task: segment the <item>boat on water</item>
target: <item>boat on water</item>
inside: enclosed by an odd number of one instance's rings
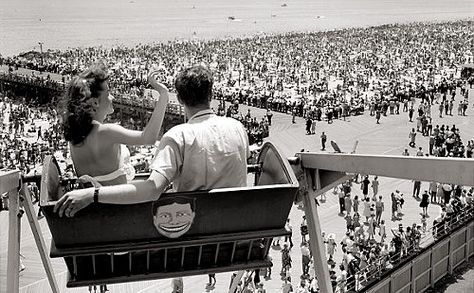
[[[228,19],[229,20],[235,22],[242,22],[242,19],[237,18],[233,16],[229,16]]]

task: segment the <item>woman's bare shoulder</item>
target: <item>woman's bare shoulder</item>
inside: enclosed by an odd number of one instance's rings
[[[126,129],[124,127],[117,123],[104,123],[97,126],[97,134],[101,136],[104,136],[116,134],[116,133],[121,132]]]

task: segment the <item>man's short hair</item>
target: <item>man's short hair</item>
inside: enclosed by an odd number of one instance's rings
[[[187,106],[194,107],[201,105],[207,105],[212,97],[212,91],[213,81],[212,72],[208,68],[201,65],[197,65],[186,69],[180,73],[178,75],[175,81],[175,87],[177,91],[179,99]]]
[[[161,198],[154,203],[153,208],[153,214],[156,214],[158,208],[163,206],[170,205],[175,203],[180,204],[190,204],[191,209],[194,213],[196,204],[195,202],[195,198],[180,196],[171,196],[173,197],[169,197]]]

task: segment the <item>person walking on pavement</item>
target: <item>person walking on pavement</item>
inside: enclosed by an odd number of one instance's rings
[[[434,135],[430,135],[429,140],[429,155],[433,155],[433,148],[435,144],[435,137]]]
[[[419,198],[421,183],[421,181],[416,180],[412,181],[414,182],[413,189],[413,197],[418,198]]]
[[[209,282],[207,285],[209,287],[214,287],[216,283],[216,280],[215,273],[210,273],[212,274],[208,274]]]
[[[307,242],[306,237],[308,234],[309,233],[307,224],[306,217],[307,216],[303,215],[303,219],[300,226],[300,230],[303,243],[304,242]]]
[[[311,117],[308,116],[306,122],[306,134],[308,135],[312,134],[311,131],[312,124],[312,120]]]
[[[286,276],[287,275],[287,271],[289,271],[292,265],[291,266],[292,261],[289,251],[287,243],[284,243],[284,246],[282,250],[281,249],[282,263],[281,274],[282,276]]]
[[[375,176],[372,182],[371,186],[373,190],[373,193],[374,199],[378,193],[379,182],[378,181],[378,176]]]
[[[301,246],[302,262],[302,268],[303,276],[309,276],[309,271],[311,259],[311,254],[308,243],[306,242],[302,242]]]
[[[183,279],[180,277],[176,278],[174,278],[171,283],[172,285],[172,293],[182,293],[184,292]]]
[[[369,186],[370,182],[369,177],[367,174],[362,181],[361,184],[362,194],[363,192],[364,197],[367,197],[368,195]]]
[[[354,212],[354,214],[358,214],[358,208],[360,203],[357,195],[355,195],[353,201],[352,205]]]
[[[270,126],[272,125],[272,118],[273,114],[269,108],[268,107],[266,114],[269,127]]]
[[[428,216],[427,210],[429,203],[429,195],[427,190],[426,189],[422,195],[422,199],[420,203],[420,207],[422,208],[422,215]]]
[[[37,141],[42,138],[42,131],[40,130],[42,130],[40,126],[37,133],[38,137],[37,135]]]
[[[312,120],[311,129],[311,134],[316,134],[316,119],[313,118]]]
[[[384,202],[382,200],[382,196],[379,196],[379,197],[375,204],[376,220],[377,225],[380,225],[381,217],[384,210]]]
[[[409,134],[409,140],[410,138],[409,146],[414,148],[416,144],[415,142],[416,136],[416,132],[414,128],[412,128],[411,132]]]
[[[323,150],[325,150],[325,145],[327,140],[327,136],[326,136],[325,132],[322,132],[321,137],[320,135],[321,141],[321,150],[325,151]]]
[[[350,194],[347,194],[344,199],[344,207],[346,211],[346,215],[349,215],[349,217],[352,210],[352,200]]]
[[[391,195],[392,209],[392,220],[397,220],[398,218],[398,200],[396,194],[392,192]]]
[[[285,236],[285,242],[289,242],[290,244],[290,249],[294,246],[292,240],[292,227],[290,223],[290,221],[288,218],[285,225],[286,230],[290,232],[290,235]]]
[[[338,192],[339,202],[340,214],[343,214],[345,210],[345,191],[344,193],[343,188],[339,188]]]
[[[437,182],[433,182],[435,181],[431,182],[430,181],[429,190],[431,196],[431,200],[430,198],[431,203],[437,203],[437,199],[436,198],[438,186]]]

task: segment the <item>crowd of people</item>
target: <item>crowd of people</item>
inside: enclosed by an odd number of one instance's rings
[[[404,260],[415,255],[434,241],[450,233],[450,231],[472,219],[472,215],[474,211],[474,188],[455,185],[431,182],[428,189],[420,196],[418,192],[421,185],[419,181],[414,181],[413,197],[417,200],[422,209],[419,222],[404,227],[402,223],[398,223],[398,228],[390,228],[381,216],[386,210],[385,200],[389,197],[380,195],[378,177],[374,176],[371,181],[369,176],[357,176],[353,179],[349,180],[334,189],[333,196],[339,197],[339,210],[346,222],[346,234],[338,241],[335,233],[322,232],[322,237],[326,246],[330,276],[334,292],[354,292],[374,281],[387,271],[391,269]],[[302,265],[301,287],[306,288],[306,292],[319,292],[312,289],[317,280],[311,271],[312,257],[308,249],[309,243],[307,223],[304,215],[300,226],[302,241],[301,245]],[[390,194],[391,203],[392,221],[400,221],[403,215],[403,206],[405,201],[401,192],[397,190]],[[282,250],[282,275],[286,278],[292,262],[289,251],[293,246],[286,238]],[[429,229],[427,221],[430,216],[427,212],[427,204],[437,204],[441,207],[438,215],[430,215],[435,218]],[[342,252],[342,258],[336,260],[335,254],[338,249]],[[279,241],[273,244],[279,245]]]
[[[17,169],[21,171],[23,175],[39,175],[38,166],[42,164],[43,158],[47,155],[66,151],[66,146],[63,140],[61,126],[56,111],[50,107],[38,107],[22,103],[15,98],[11,98],[1,95],[0,97],[0,170],[12,170]],[[4,197],[0,202],[0,210],[7,208],[7,202]],[[47,120],[47,124],[38,122]],[[62,157],[66,157],[65,152]],[[39,195],[34,193],[35,196]]]
[[[153,65],[159,62],[160,78],[169,88],[178,72],[190,64],[202,62],[208,64],[214,72],[216,81],[215,97],[232,101],[237,100],[241,103],[305,117],[314,115],[316,119],[345,116],[361,108],[372,108],[376,113],[378,107],[385,113],[387,108],[415,97],[424,98],[434,94],[436,88],[444,80],[447,86],[453,85],[456,65],[473,61],[469,38],[469,30],[473,21],[455,21],[444,23],[422,23],[385,25],[378,27],[345,29],[326,32],[296,33],[210,41],[174,42],[158,44],[143,44],[132,48],[118,47],[112,48],[94,47],[63,50],[48,50],[43,54],[25,54],[1,59],[0,63],[13,67],[25,67],[64,75],[66,81],[86,67],[90,63],[99,59],[105,59],[114,72],[110,79],[111,88],[134,99],[142,97],[146,84],[146,77]],[[472,77],[469,81],[472,88]]]
[[[57,119],[58,118],[54,109],[39,109],[30,107],[27,105],[15,103],[7,97],[0,97],[0,122],[2,139],[0,143],[0,169],[18,169],[26,174],[32,170],[36,164],[41,163],[45,155],[57,150],[61,150],[64,146],[61,141],[62,137],[60,126]],[[39,126],[35,125],[35,120],[44,119],[50,123],[48,128],[43,129]],[[8,121],[4,124],[5,115],[8,115]],[[28,142],[25,137],[32,138]]]

